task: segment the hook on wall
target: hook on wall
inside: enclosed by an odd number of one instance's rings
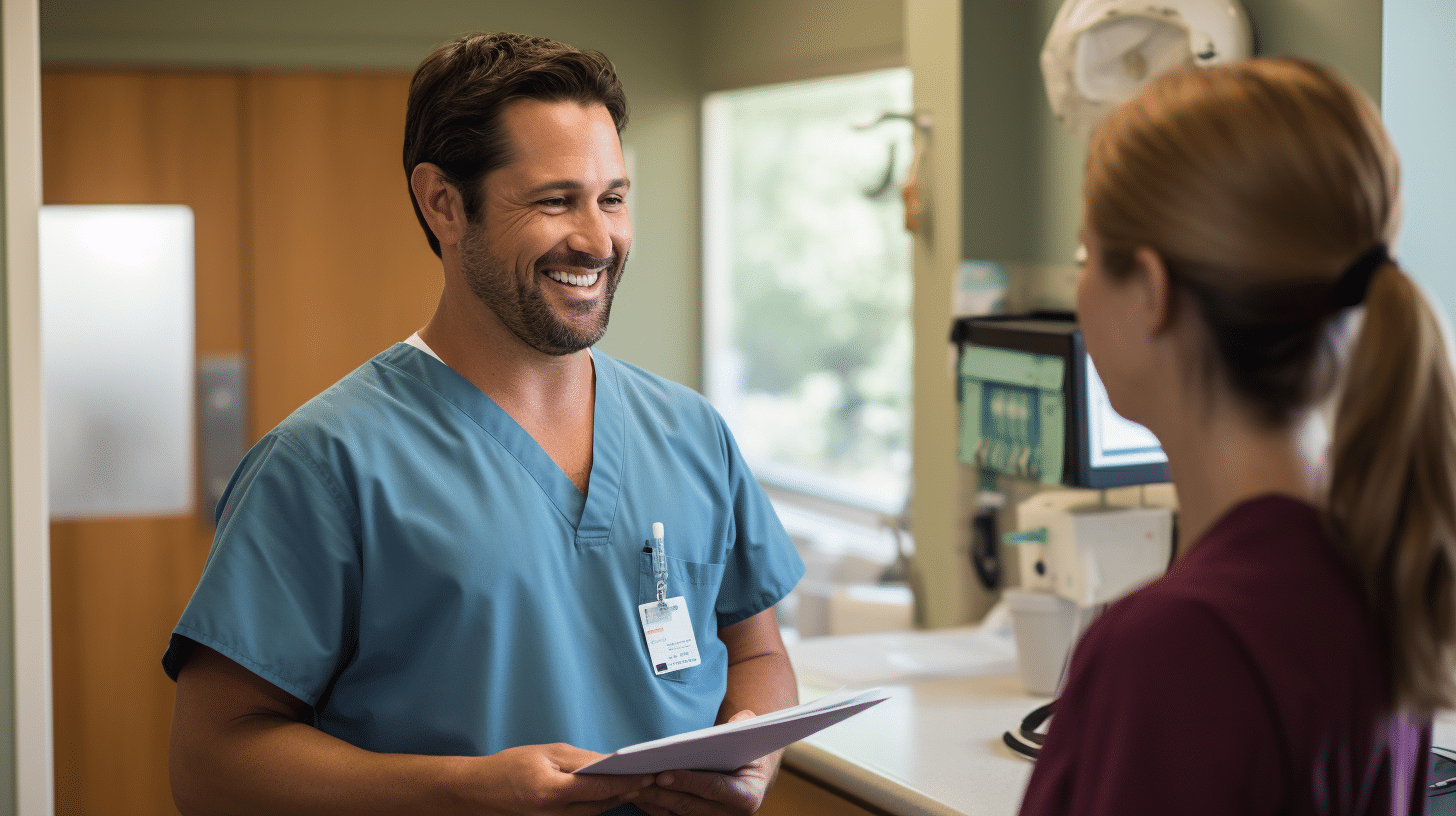
[[[909,121],[914,125],[916,130],[920,135],[929,136],[933,128],[933,119],[930,113],[926,111],[915,111],[905,112],[885,111],[875,121],[861,125],[855,125],[854,129],[858,131],[870,130],[887,121]]]
[[[865,131],[870,130],[888,121],[907,121],[912,123],[917,134],[928,138],[932,127],[931,115],[924,111],[901,112],[885,111],[871,123],[852,126],[855,131]],[[890,192],[893,186],[897,155],[897,145],[892,141],[888,146],[889,153],[885,168],[878,182],[870,188],[863,191],[864,195],[873,200],[878,200]],[[918,143],[907,175],[912,178],[916,171],[921,149]]]
[[[901,192],[906,207],[905,228],[913,234],[928,237],[928,219],[925,212],[925,198],[921,193],[917,179],[920,164],[933,131],[933,117],[928,111],[918,110],[906,112],[885,111],[873,122],[853,126],[856,131],[870,130],[888,121],[909,121],[915,128],[914,151]],[[871,188],[863,191],[866,196],[876,200],[886,195],[894,185],[894,174],[897,155],[894,142],[889,145],[889,156],[885,170],[877,184]]]

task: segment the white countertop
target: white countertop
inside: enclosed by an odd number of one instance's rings
[[[1027,696],[1019,678],[989,664],[985,667],[998,673],[956,677],[906,677],[898,681],[859,683],[880,686],[893,695],[889,700],[789,747],[783,760],[787,766],[899,816],[1015,816],[1032,764],[1004,746],[1001,735],[1049,698]],[[801,670],[801,699],[810,700],[835,689]],[[843,640],[851,650],[863,645],[847,637]],[[946,638],[958,638],[957,630],[947,630]],[[836,639],[819,639],[820,645]]]
[[[896,682],[867,682],[853,685],[880,686],[893,694],[889,700],[788,747],[783,764],[898,816],[1015,816],[1033,764],[1004,746],[1001,735],[1049,698],[1026,695],[1018,675],[972,671],[961,677],[908,677]],[[1434,745],[1456,749],[1456,712],[1442,712],[1434,720]],[[863,661],[864,639],[853,637],[815,639],[821,660],[827,646],[844,644],[848,663]],[[801,672],[800,699],[812,700],[838,687]],[[966,630],[947,630],[944,635],[952,643]],[[940,635],[917,633],[911,636],[933,643]]]
[[[1433,719],[1433,746],[1456,750],[1456,712],[1439,712]]]

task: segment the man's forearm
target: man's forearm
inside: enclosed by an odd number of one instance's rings
[[[221,655],[200,645],[179,674],[172,733],[171,780],[177,808],[188,816],[276,815],[467,814],[474,816],[544,812],[600,812],[619,802],[619,795],[652,783],[651,777],[576,776],[570,773],[601,755],[563,744],[520,746],[481,758],[377,753],[354,746],[312,727],[306,705]]]
[[[456,814],[513,816],[538,813],[599,812],[619,804],[621,794],[651,784],[651,776],[574,776],[569,772],[600,755],[564,744],[521,746],[483,757],[461,757],[374,753],[354,747],[302,723],[247,723],[216,740],[211,748],[189,758],[180,758],[174,750],[174,795],[183,814],[311,816],[394,814]]]
[[[353,747],[304,724],[258,719],[234,723],[224,733],[214,734],[207,745],[178,745],[172,753],[172,784],[177,806],[187,816],[247,814],[327,814],[450,813],[452,781],[463,774],[462,758],[376,754]]]
[[[788,657],[781,652],[762,654],[731,665],[728,670],[727,689],[716,720],[719,724],[725,722],[739,711],[750,710],[757,714],[765,714],[798,704],[798,689]]]
[[[719,636],[727,648],[729,659],[726,690],[716,721],[722,723],[741,711],[750,710],[757,714],[763,714],[796,705],[798,701],[797,685],[778,627],[774,610],[770,608],[751,617],[720,629]]]

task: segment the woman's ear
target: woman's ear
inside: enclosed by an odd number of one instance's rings
[[[1152,248],[1144,246],[1135,249],[1133,282],[1139,291],[1139,308],[1142,325],[1151,336],[1160,335],[1171,328],[1174,320],[1174,293],[1168,269],[1161,256]]]
[[[422,215],[442,247],[458,245],[465,234],[466,220],[462,197],[454,185],[447,181],[443,172],[437,166],[430,163],[419,163],[412,172],[410,179],[411,188]]]

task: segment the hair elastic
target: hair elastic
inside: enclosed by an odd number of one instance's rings
[[[1363,302],[1374,273],[1389,260],[1388,247],[1383,243],[1377,243],[1358,258],[1343,272],[1332,288],[1330,298],[1332,307],[1339,309],[1355,306]]]

